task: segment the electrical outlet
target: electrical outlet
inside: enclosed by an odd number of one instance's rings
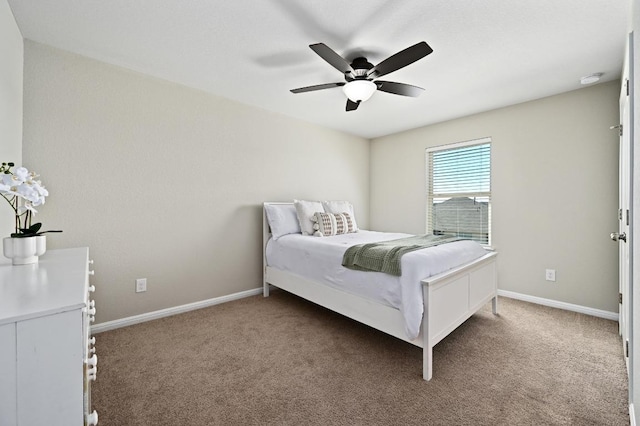
[[[553,269],[546,269],[546,274],[545,276],[547,281],[550,281],[555,282],[556,280],[556,271]]]
[[[138,293],[140,292],[144,292],[147,290],[146,285],[147,287],[147,282],[146,278],[139,278],[141,279],[136,279],[136,287],[135,291]]]

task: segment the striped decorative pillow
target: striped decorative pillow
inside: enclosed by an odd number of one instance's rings
[[[330,213],[316,212],[312,218],[313,223],[314,221],[313,227],[315,231],[313,235],[318,237],[338,235],[343,234],[356,232],[357,230],[354,225],[354,221],[350,214],[346,212],[342,213]]]
[[[350,214],[352,223],[353,221],[354,231],[356,232],[358,231],[358,227],[356,222],[356,218],[354,212],[354,207],[350,202],[346,201],[322,201],[323,208],[324,212],[331,213],[346,213]]]

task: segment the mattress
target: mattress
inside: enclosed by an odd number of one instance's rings
[[[401,260],[402,275],[398,277],[379,272],[367,272],[348,269],[341,265],[344,253],[348,247],[358,244],[391,240],[412,236],[404,233],[389,233],[361,230],[355,233],[325,237],[304,236],[300,234],[284,235],[276,240],[272,238],[268,241],[265,253],[267,266],[287,271],[319,283],[357,295],[400,310],[405,322],[405,330],[409,339],[413,340],[418,336],[423,313],[423,306],[421,280],[465,264],[485,255],[487,251],[475,241],[463,240],[418,250],[405,254]]]

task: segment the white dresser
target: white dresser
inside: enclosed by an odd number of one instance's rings
[[[89,275],[93,275],[90,265],[88,247],[48,251],[42,256],[37,264],[13,266],[9,264],[0,264],[0,426],[24,426],[47,425],[56,426],[93,425],[98,423],[97,412],[91,411],[90,386],[97,373],[97,357],[94,346],[95,340],[90,337],[89,323],[94,320],[95,302],[91,300],[90,294],[95,288],[89,284]]]

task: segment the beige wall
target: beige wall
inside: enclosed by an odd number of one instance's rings
[[[22,96],[23,80],[23,40],[12,13],[6,0],[0,0],[0,162],[13,162],[21,166],[22,160],[22,112],[23,100]],[[13,230],[12,210],[7,206],[0,208],[0,236],[8,236]],[[0,263],[10,262],[0,255]],[[0,205],[6,203],[2,199]]]
[[[25,45],[24,163],[39,171],[52,194],[37,217],[46,227],[66,230],[49,238],[50,248],[88,245],[96,262],[99,310],[98,323],[259,287],[261,277],[260,202],[301,198],[353,200],[362,228],[424,233],[425,147],[489,136],[493,138],[493,243],[500,252],[500,289],[617,312],[617,247],[606,238],[616,228],[617,190],[617,138],[608,126],[617,123],[617,81],[369,141],[311,125],[28,41]],[[141,294],[134,293],[134,279],[146,276],[150,290]],[[557,269],[557,283],[544,281],[545,268]]]
[[[51,194],[38,216],[45,228],[65,230],[48,238],[49,248],[88,246],[95,261],[98,311],[97,323],[261,287],[262,202],[297,199],[351,199],[363,227],[368,226],[369,190],[369,141],[298,121],[25,40],[24,93],[24,160],[38,170]],[[148,292],[136,294],[134,280],[148,278]]]
[[[499,253],[499,285],[501,289],[614,312],[618,311],[617,299],[618,287],[617,245],[608,240],[609,233],[617,229],[618,141],[617,134],[608,128],[618,123],[618,104],[619,82],[610,82],[567,93],[451,121],[373,140],[371,146],[371,228],[384,231],[395,230],[416,233],[425,232],[425,148],[440,145],[490,136],[492,140],[492,221],[493,243]],[[556,269],[556,283],[545,281],[546,268]]]

